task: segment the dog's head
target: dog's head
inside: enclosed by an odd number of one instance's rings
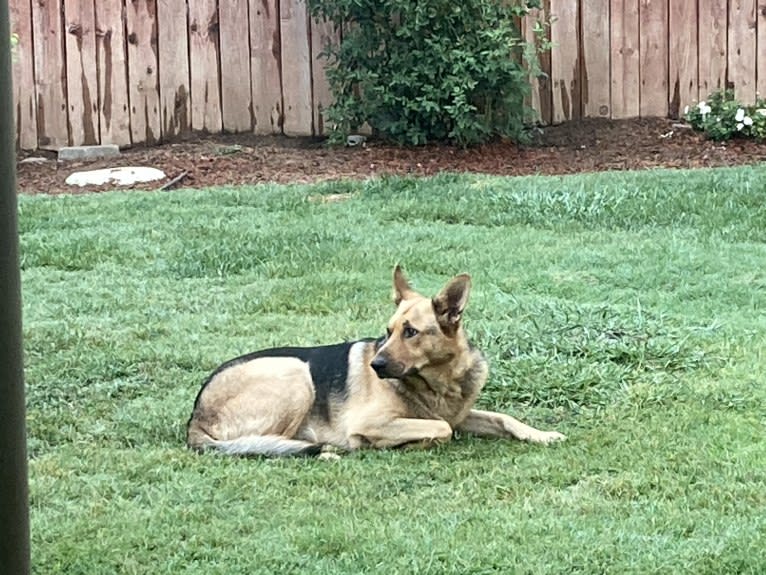
[[[452,278],[434,298],[423,297],[412,289],[401,268],[396,265],[393,276],[393,298],[397,308],[387,325],[387,335],[370,364],[380,378],[395,378],[400,379],[417,374],[426,369],[444,367],[457,356],[465,352],[467,345],[462,329],[461,317],[467,303],[471,284],[470,276],[463,274]]]

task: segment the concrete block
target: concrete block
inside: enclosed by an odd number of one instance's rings
[[[119,156],[120,154],[119,146],[112,144],[106,145],[82,146],[63,147],[58,150],[58,161],[91,160]]]

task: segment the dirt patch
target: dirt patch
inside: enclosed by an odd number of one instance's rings
[[[316,138],[257,137],[249,134],[213,136],[192,136],[179,141],[149,148],[139,147],[127,150],[118,158],[88,162],[57,162],[54,155],[47,155],[48,161],[40,163],[20,163],[25,157],[46,155],[41,153],[20,154],[17,174],[18,189],[22,193],[83,193],[115,188],[111,186],[77,188],[65,185],[64,180],[74,171],[120,166],[148,166],[162,169],[169,179],[155,184],[136,186],[145,189],[159,189],[170,179],[185,173],[178,187],[200,187],[271,182],[313,182],[343,178],[365,178],[383,175],[429,175],[444,171],[482,173],[502,175],[555,174],[662,167],[671,168],[690,168],[741,165],[766,161],[766,142],[739,140],[726,143],[713,142],[670,120],[660,119],[609,120],[589,119],[540,129],[533,144],[522,146],[500,141],[467,150],[441,145],[402,149],[376,142],[359,147],[329,148]]]

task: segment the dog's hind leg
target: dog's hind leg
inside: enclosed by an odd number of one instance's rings
[[[314,388],[308,365],[296,358],[284,357],[263,357],[229,367],[214,376],[201,393],[188,427],[187,442],[192,449],[202,450],[211,448],[226,454],[279,456],[298,455],[316,455],[322,452],[322,445],[295,437],[309,413],[314,400]]]

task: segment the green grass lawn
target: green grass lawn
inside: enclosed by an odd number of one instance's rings
[[[43,574],[470,573],[763,574],[766,564],[766,167],[708,171],[620,173],[565,177],[496,178],[463,176],[159,193],[122,193],[69,197],[21,197],[20,204],[34,573]],[[392,311],[390,273],[400,261],[419,291],[433,293],[456,272],[471,272],[475,283],[465,322],[474,343],[486,350],[492,370],[480,407],[506,411],[535,426],[567,433],[568,442],[551,447],[465,437],[430,451],[361,451],[337,461],[238,459],[193,454],[184,448],[184,429],[198,388],[215,365],[235,355],[273,345],[309,345],[379,335]]]

